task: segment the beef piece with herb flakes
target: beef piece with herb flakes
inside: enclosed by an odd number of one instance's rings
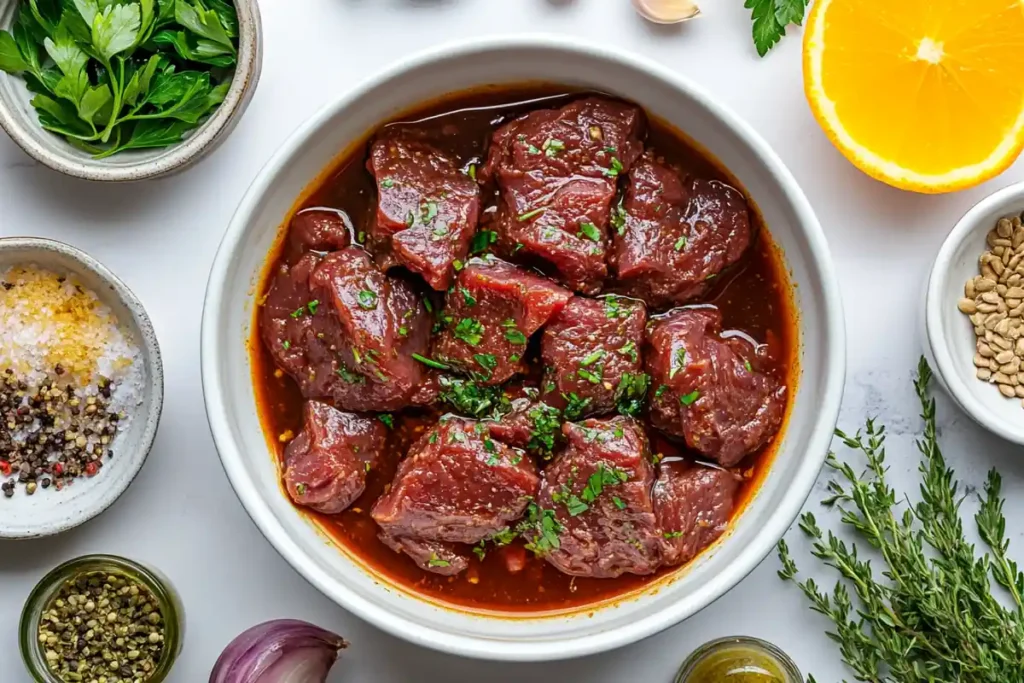
[[[537,110],[511,122],[494,133],[483,178],[495,177],[502,195],[495,224],[501,254],[538,260],[552,267],[562,282],[573,289],[591,295],[601,291],[606,274],[607,229],[618,176],[628,171],[643,149],[638,138],[644,123],[641,109],[622,102],[593,97],[580,100],[559,109]]]
[[[475,259],[459,274],[454,287],[447,297],[447,303],[443,317],[444,329],[434,340],[433,351],[435,360],[472,376],[487,385],[500,385],[525,368],[523,361],[529,337],[560,311],[571,297],[571,293],[547,279],[492,257],[487,259]]]
[[[312,313],[308,307],[313,300],[310,294],[309,278],[321,259],[316,254],[306,254],[293,264],[281,264],[277,268],[260,310],[260,330],[262,338],[276,365],[295,379],[303,395],[308,398],[328,397],[333,379],[329,373],[311,373],[306,355],[307,343],[318,343],[312,331],[313,316],[319,311],[319,304],[313,306]]]
[[[423,570],[444,576],[455,576],[468,568],[468,559],[457,548],[455,544],[432,541],[426,541],[415,538],[405,537],[398,538],[381,534],[380,539],[383,543],[396,552],[405,554],[410,558]]]
[[[385,269],[399,264],[420,275],[436,290],[445,290],[451,284],[457,265],[466,260],[478,220],[480,200],[478,184],[459,170],[454,159],[430,145],[403,133],[390,133],[376,140],[371,149],[368,168],[376,180],[379,198],[376,213],[370,229],[370,243],[378,253],[378,261]]]
[[[538,502],[543,514],[555,520],[544,527],[545,516],[541,516],[539,530],[528,533],[532,549],[561,571],[569,575],[598,578],[614,578],[626,573],[645,575],[653,573],[660,565],[661,533],[657,526],[651,494],[654,475],[647,439],[640,424],[633,419],[620,416],[605,420],[591,419],[579,424],[567,423],[562,427],[569,445],[543,473]]]
[[[623,398],[637,381],[646,387],[641,356],[646,320],[646,309],[643,302],[617,297],[598,300],[575,296],[546,327],[542,339],[541,354],[545,371],[542,387],[542,400],[564,411],[574,399],[579,407],[569,411],[569,419],[577,419],[586,415],[599,415],[614,411],[619,398]]]
[[[616,290],[641,298],[654,308],[666,308],[687,302],[706,292],[712,281],[724,268],[737,262],[750,244],[751,234],[749,208],[743,194],[720,181],[690,178],[682,179],[676,170],[658,161],[649,152],[630,173],[628,187],[622,204],[614,210],[610,266],[617,281]]]
[[[511,402],[512,410],[497,420],[486,423],[493,438],[513,447],[523,449],[541,458],[550,459],[556,449],[565,441],[561,431],[562,421],[562,411],[545,403],[527,398],[520,398]]]
[[[296,214],[290,224],[289,236],[295,246],[302,250],[311,249],[317,251],[326,252],[339,250],[349,246],[351,242],[351,231],[348,217],[342,212],[334,209],[320,208],[304,209]]]
[[[680,309],[657,320],[647,329],[648,350],[645,356],[647,370],[651,378],[650,420],[655,427],[669,434],[685,438],[688,446],[727,467],[734,465],[770,441],[781,425],[786,403],[786,388],[775,378],[758,371],[751,362],[757,360],[756,350],[742,337],[721,338],[721,313],[714,307]]]
[[[742,480],[739,476],[727,470],[697,465],[676,458],[663,460],[659,465],[659,475],[654,485],[653,494],[655,512],[662,535],[662,545],[664,564],[671,566],[687,563],[722,535],[728,526]]]
[[[284,478],[286,489],[294,502],[326,514],[338,514],[350,506],[364,491],[367,473],[377,465],[387,437],[387,430],[379,420],[343,412],[319,401],[309,401],[304,405],[305,425],[302,431],[289,443],[284,452]]]
[[[303,337],[291,342],[302,349],[305,368],[296,378],[308,397],[330,396],[340,409],[362,411],[393,411],[415,404],[428,404],[436,397],[436,391],[429,390],[428,370],[411,356],[424,353],[428,347],[431,324],[430,318],[411,285],[403,280],[387,276],[378,269],[363,249],[351,247],[325,256],[310,277],[310,305],[297,310],[299,318],[311,315],[309,328]]]
[[[520,517],[537,491],[539,480],[534,462],[521,452],[489,438],[485,423],[448,416],[417,441],[399,467],[390,489],[375,503],[371,515],[391,544],[402,546],[404,539],[432,542],[475,544],[503,530]],[[426,566],[428,570],[449,568]]]

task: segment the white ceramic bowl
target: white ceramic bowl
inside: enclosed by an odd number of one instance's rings
[[[837,419],[845,369],[845,341],[840,298],[824,236],[812,210],[792,176],[768,146],[747,124],[677,73],[634,56],[555,37],[526,37],[485,39],[441,47],[399,63],[330,104],[298,129],[255,179],[226,232],[211,272],[202,327],[202,372],[208,415],[221,460],[240,500],[263,533],[294,568],[334,601],[387,631],[421,645],[466,656],[507,660],[541,660],[567,658],[615,648],[651,635],[697,612],[734,586],[767,555],[798,514],[820,470]],[[440,94],[479,86],[542,80],[611,92],[634,101],[688,133],[730,169],[757,202],[789,266],[799,318],[801,371],[791,416],[778,456],[762,487],[725,540],[674,578],[605,608],[541,617],[495,617],[433,603],[390,585],[322,537],[280,491],[277,468],[259,424],[247,348],[259,275],[279,229],[300,193],[341,153],[389,118]]]
[[[1018,216],[1024,212],[1024,182],[1003,189],[984,199],[966,213],[949,234],[938,252],[927,283],[924,318],[926,354],[936,375],[953,400],[980,425],[1005,439],[1024,445],[1024,408],[1020,400],[1003,397],[995,385],[977,379],[973,360],[976,350],[976,339],[971,321],[956,306],[964,294],[965,282],[979,274],[978,259],[987,248],[986,236],[1000,218]]]
[[[159,348],[151,322],[140,301],[111,271],[83,252],[71,246],[57,241],[26,237],[0,238],[0,272],[13,265],[33,264],[58,273],[72,273],[104,303],[110,308],[122,328],[128,331],[141,351],[141,381],[140,402],[130,410],[130,423],[117,434],[112,444],[113,458],[105,460],[103,468],[96,477],[79,479],[61,491],[40,488],[29,497],[20,485],[11,499],[0,498],[0,539],[26,539],[52,535],[74,528],[104,511],[122,495],[142,468],[153,444],[161,414],[163,398],[163,373]]]
[[[185,169],[199,161],[219,146],[236,126],[255,92],[262,66],[262,28],[257,0],[233,0],[238,14],[239,32],[238,59],[234,78],[226,98],[205,123],[188,134],[182,142],[166,148],[146,150],[131,150],[98,160],[86,152],[71,146],[61,137],[45,130],[40,126],[36,112],[30,103],[33,96],[22,79],[0,71],[0,126],[29,155],[44,165],[67,175],[94,181],[121,182],[141,180],[165,176]],[[0,28],[9,29],[15,18],[19,5],[29,0],[0,0]]]

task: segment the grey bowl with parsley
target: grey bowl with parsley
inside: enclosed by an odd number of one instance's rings
[[[109,0],[0,0],[0,125],[33,159],[67,175],[98,181],[130,181],[162,176],[184,169],[210,153],[230,133],[247,106],[256,87],[262,62],[260,16],[255,0],[128,0],[116,3]]]

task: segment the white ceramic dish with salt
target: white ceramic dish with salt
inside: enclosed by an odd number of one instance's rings
[[[0,539],[27,539],[57,534],[82,524],[109,507],[129,486],[143,466],[154,440],[162,408],[163,380],[160,352],[152,325],[140,301],[112,272],[80,250],[62,243],[44,239],[12,237],[0,239],[0,274],[15,266],[33,266],[59,274],[71,274],[85,287],[92,291],[118,321],[119,333],[113,334],[111,348],[97,363],[98,374],[118,379],[111,397],[111,407],[126,414],[111,444],[113,458],[103,458],[103,467],[95,477],[79,477],[61,490],[39,487],[33,495],[27,495],[24,485],[17,486],[13,498],[0,497]],[[26,348],[24,341],[15,335],[5,338],[0,352]],[[111,361],[120,357],[130,359],[132,364],[119,370],[111,368]]]

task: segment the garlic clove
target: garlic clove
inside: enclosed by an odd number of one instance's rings
[[[700,9],[694,0],[632,0],[634,7],[639,14],[650,21],[662,24],[671,24],[678,23],[695,18],[700,15]]]

